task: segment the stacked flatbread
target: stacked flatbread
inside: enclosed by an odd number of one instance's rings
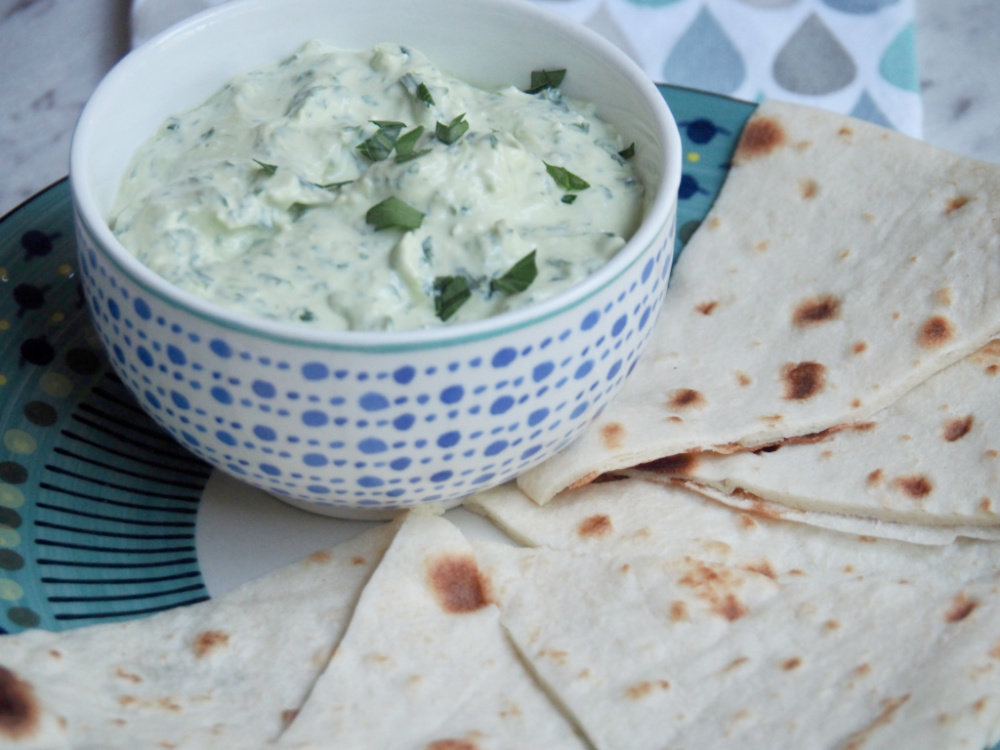
[[[811,512],[806,520],[821,521],[848,514],[897,524],[951,526],[953,532],[927,534],[937,542],[967,531],[996,537],[996,491],[979,492],[983,484],[994,487],[997,467],[994,410],[998,383],[995,347],[975,354],[1000,332],[1000,167],[963,159],[867,123],[801,106],[765,101],[746,125],[720,198],[679,259],[652,342],[619,396],[573,446],[519,478],[520,489],[541,505],[566,487],[581,485],[601,474],[680,454],[736,452],[784,443],[816,440],[837,430],[854,431],[836,440],[868,439],[868,472],[883,477],[880,497],[859,490],[856,477],[835,497],[804,495],[773,478],[760,479],[751,495]],[[978,479],[966,485],[939,478],[923,482],[924,465],[902,465],[906,435],[937,451],[942,429],[956,436],[967,423],[972,432],[951,446]],[[968,356],[979,379],[966,394],[966,375],[955,375],[963,390],[942,399],[940,388],[904,408],[908,415],[918,411],[925,423],[891,429],[873,416],[948,366]],[[672,474],[725,495],[743,487],[749,468],[705,461],[703,476],[698,468]],[[892,486],[911,498],[886,501]],[[840,451],[821,443],[813,452]]]

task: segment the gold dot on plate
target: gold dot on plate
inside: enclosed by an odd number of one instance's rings
[[[0,374],[0,386],[6,385],[7,381],[7,379],[5,375]]]
[[[4,331],[9,330],[10,326],[10,322],[5,319],[0,319],[0,331]]]
[[[73,383],[67,376],[54,372],[47,372],[40,377],[40,386],[45,393],[56,398],[64,398],[72,392],[73,388]]]
[[[59,266],[57,270],[60,275],[65,276],[71,276],[74,272],[73,266],[69,264],[64,263]]]
[[[5,282],[9,280],[8,269],[0,265],[0,282]]]
[[[65,316],[63,312],[57,311],[51,315],[50,320],[54,323],[59,323],[65,321]]]
[[[17,509],[25,503],[25,497],[22,491],[15,486],[0,481],[0,506]]]
[[[0,580],[0,599],[8,601],[15,601],[24,597],[24,589],[15,581],[4,578]]]
[[[696,162],[700,161],[700,154],[696,152],[689,152],[686,157],[688,161],[692,162]]]
[[[37,441],[32,435],[22,430],[16,429],[8,429],[3,436],[3,443],[6,448],[13,453],[23,455],[29,455],[35,452],[37,448]]]

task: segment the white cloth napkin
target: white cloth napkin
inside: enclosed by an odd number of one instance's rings
[[[916,60],[914,0],[534,0],[537,4],[566,15],[598,31],[634,58],[653,80],[754,101],[768,97],[817,106],[852,115],[920,137],[922,111]],[[187,15],[227,0],[133,0],[132,44],[139,44]]]

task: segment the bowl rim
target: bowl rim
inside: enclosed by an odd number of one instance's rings
[[[584,280],[542,301],[477,320],[424,329],[387,331],[316,329],[244,314],[187,292],[149,269],[121,244],[104,219],[88,184],[89,146],[99,119],[115,106],[115,86],[133,70],[145,66],[155,69],[156,56],[172,43],[248,10],[252,6],[273,4],[274,0],[237,0],[206,9],[161,32],[125,56],[104,77],[84,106],[73,132],[70,150],[69,181],[77,222],[118,270],[154,297],[160,297],[193,316],[232,331],[281,343],[340,351],[391,352],[454,346],[507,334],[554,317],[583,304],[627,272],[646,252],[675,212],[682,165],[682,148],[678,127],[668,106],[651,79],[622,51],[596,32],[562,15],[524,0],[476,0],[500,7],[511,8],[535,21],[555,26],[582,46],[595,50],[633,85],[655,118],[655,135],[663,145],[665,168],[657,185],[645,187],[657,191],[636,230],[615,256]]]

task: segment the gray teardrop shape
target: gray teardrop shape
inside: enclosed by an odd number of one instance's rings
[[[777,8],[790,6],[802,1],[800,0],[740,0],[743,4],[761,8]]]
[[[900,0],[822,0],[826,5],[834,9],[845,13],[856,14],[870,14],[875,13],[884,7],[897,4]]]
[[[811,13],[789,39],[776,57],[773,68],[773,75],[778,84],[790,92],[805,95],[822,95],[829,94],[844,88],[854,80],[858,69],[848,53],[816,13]]]
[[[854,107],[850,113],[851,116],[888,128],[894,127],[866,90],[862,93]]]
[[[703,7],[694,21],[673,48],[663,68],[664,76],[667,83],[724,94],[732,93],[742,84],[746,76],[745,65],[741,55],[707,7]]]

